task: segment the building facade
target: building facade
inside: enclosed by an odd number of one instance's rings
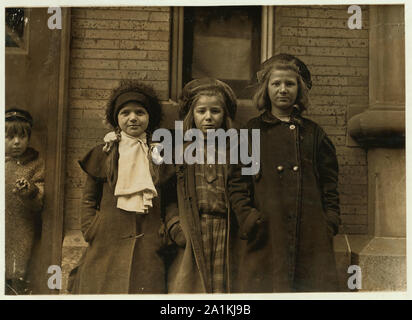
[[[177,102],[183,86],[193,78],[210,75],[226,81],[234,88],[239,99],[238,123],[244,123],[258,112],[251,107],[252,86],[260,63],[275,54],[289,53],[297,56],[307,64],[312,74],[313,87],[310,93],[311,105],[305,115],[322,126],[336,146],[340,168],[339,185],[342,224],[335,240],[336,257],[342,273],[342,290],[346,290],[347,268],[353,263],[365,270],[362,290],[401,290],[406,288],[405,245],[406,238],[404,119],[405,102],[404,65],[404,27],[403,6],[362,6],[348,14],[348,6],[254,6],[248,7],[87,7],[62,9],[62,30],[46,28],[51,15],[46,8],[27,9],[31,23],[42,23],[42,29],[29,29],[29,45],[25,53],[6,52],[6,104],[25,104],[40,120],[35,141],[43,153],[57,152],[60,156],[50,156],[49,163],[57,168],[49,175],[50,187],[50,220],[57,231],[47,236],[54,242],[61,241],[62,247],[55,245],[53,259],[63,265],[65,277],[77,261],[85,246],[80,233],[80,201],[85,177],[77,162],[89,149],[99,143],[110,129],[103,122],[105,105],[111,91],[123,79],[136,79],[153,86],[162,101],[165,112],[163,127],[172,128],[177,117]],[[20,82],[29,68],[42,73],[38,78],[43,84],[44,95],[40,96],[32,88],[39,83]],[[41,65],[33,66],[41,57],[55,69],[45,73]],[[382,269],[394,270],[378,283],[374,276]],[[46,114],[41,106],[47,93],[50,108]],[[55,37],[55,42],[43,39],[41,45],[35,39],[46,35]],[[57,115],[56,125],[50,126],[52,115]],[[23,86],[27,92],[23,97],[20,91]]]

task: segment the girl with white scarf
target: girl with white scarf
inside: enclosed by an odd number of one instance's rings
[[[164,293],[166,289],[164,263],[160,253],[162,242],[159,232],[162,226],[162,204],[160,200],[162,189],[159,185],[160,168],[153,163],[150,156],[151,152],[150,134],[159,123],[161,116],[161,106],[152,89],[135,82],[124,82],[120,87],[114,90],[106,108],[106,120],[115,130],[105,136],[105,144],[94,148],[78,163],[87,174],[86,184],[84,188],[81,210],[82,232],[89,245],[78,268],[72,271],[73,293]],[[169,189],[164,194],[170,193]],[[167,175],[162,173],[163,178]]]

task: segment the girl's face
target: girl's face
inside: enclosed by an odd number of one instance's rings
[[[6,136],[5,139],[5,150],[6,156],[10,156],[14,158],[21,156],[26,150],[28,146],[29,142],[29,138],[27,134],[23,135]]]
[[[118,122],[120,129],[129,135],[134,137],[138,137],[147,129],[149,122],[149,115],[146,109],[140,104],[136,102],[128,102],[123,106],[118,114]]]
[[[195,105],[193,110],[194,116],[194,120],[196,127],[206,134],[208,129],[216,129],[221,128],[223,123],[224,117],[224,108],[221,101],[218,97],[214,96],[208,96],[204,95],[200,96]]]
[[[283,112],[291,110],[296,100],[298,93],[298,84],[297,77],[296,73],[290,70],[276,70],[276,69],[271,72],[268,83],[268,95],[271,101],[272,109],[275,108],[278,110]]]

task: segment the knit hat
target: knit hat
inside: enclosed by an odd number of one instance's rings
[[[135,102],[145,108],[149,115],[149,122],[147,130],[151,132],[159,125],[162,115],[162,110],[160,102],[152,87],[137,81],[129,80],[123,80],[118,88],[114,89],[106,107],[106,121],[114,128],[118,128],[118,115],[123,106],[129,102]]]
[[[180,111],[180,115],[183,119],[189,111],[192,104],[193,100],[197,94],[203,91],[211,90],[215,90],[219,91],[222,95],[225,101],[224,102],[229,116],[233,121],[236,115],[237,105],[236,96],[230,86],[223,82],[217,79],[211,78],[203,78],[199,79],[195,79],[186,84],[183,89],[182,96],[182,101]]]
[[[147,108],[150,104],[149,99],[143,94],[139,92],[133,91],[128,91],[130,92],[125,92],[120,94],[116,99],[114,103],[114,110],[113,115],[116,122],[117,122],[118,113],[119,113],[121,108],[126,104],[129,102],[134,102],[138,103],[144,107],[145,108]]]
[[[31,115],[28,111],[21,109],[15,108],[11,108],[5,111],[5,120],[8,121],[13,121],[18,120],[28,122],[32,127],[33,123],[33,119]]]
[[[281,61],[286,62],[292,62],[297,68],[299,73],[306,85],[309,90],[312,86],[311,76],[310,72],[305,63],[293,55],[281,53],[277,55],[273,56],[261,64],[260,71],[257,72],[257,76],[258,82],[262,81],[267,73],[271,70],[273,66],[277,64]]]

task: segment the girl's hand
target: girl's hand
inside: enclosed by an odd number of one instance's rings
[[[28,189],[30,185],[30,183],[24,178],[20,178],[16,180],[15,185],[13,191],[14,193],[18,193]]]
[[[35,195],[36,192],[37,194],[38,189],[34,184],[30,183],[27,179],[23,177],[16,180],[15,185],[12,191],[20,196],[25,197],[31,197]]]
[[[112,131],[108,133],[107,133],[104,138],[103,141],[104,139],[105,144],[103,148],[103,151],[107,153],[110,151],[115,141],[120,141],[121,135],[115,132],[116,131]]]
[[[265,222],[265,220],[262,215],[261,213],[256,210],[253,210],[248,216],[242,225],[240,229],[240,238],[243,240],[250,240],[254,239],[259,232]]]
[[[171,238],[179,247],[184,248],[185,248],[186,244],[186,239],[183,231],[180,225],[180,223],[175,223],[177,224],[174,224],[169,232]]]
[[[152,161],[157,165],[159,165],[163,163],[163,158],[158,150],[161,149],[161,145],[158,143],[152,143],[150,146],[149,154]]]

